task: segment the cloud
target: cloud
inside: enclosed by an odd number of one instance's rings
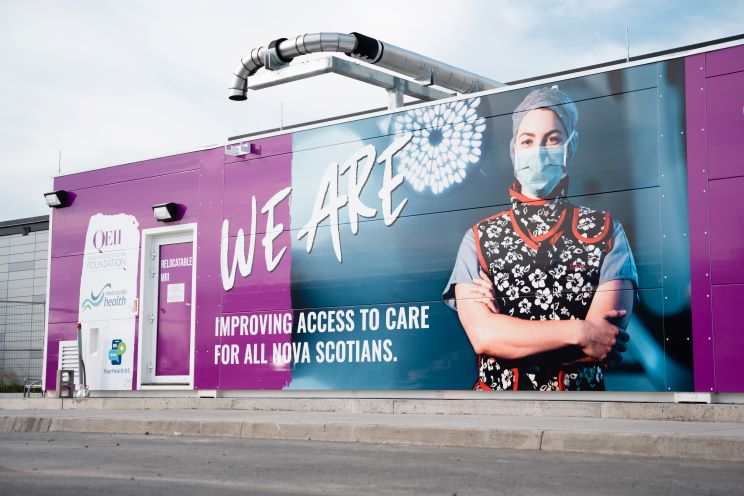
[[[0,210],[0,220],[47,213],[41,197],[57,170],[58,151],[62,150],[62,173],[91,169],[164,155],[224,141],[229,136],[280,126],[280,106],[284,106],[283,124],[307,121],[386,105],[385,91],[332,75],[248,94],[248,102],[228,102],[225,91],[233,68],[250,49],[278,38],[318,31],[357,31],[495,79],[509,81],[621,58],[625,53],[625,25],[631,29],[631,53],[638,54],[735,34],[744,26],[744,2],[707,2],[679,8],[678,2],[609,1],[499,2],[475,0],[466,2],[381,0],[365,5],[327,0],[286,5],[279,9],[270,2],[97,1],[4,2],[0,21],[0,109],[0,164],[3,174],[0,190],[5,201]]]

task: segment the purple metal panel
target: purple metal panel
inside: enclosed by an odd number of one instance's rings
[[[75,190],[108,184],[133,181],[145,178],[152,177],[198,169],[203,150],[189,153],[153,159],[127,164],[57,177],[54,180],[54,189]]]
[[[740,71],[744,71],[744,45],[710,52],[706,55],[706,76],[711,77]]]
[[[219,368],[214,365],[213,352],[215,342],[214,321],[220,313],[222,288],[220,280],[219,265],[220,249],[219,242],[223,208],[222,199],[224,174],[223,165],[224,150],[220,148],[209,151],[203,158],[203,163],[199,172],[199,187],[198,200],[199,220],[197,228],[197,250],[196,269],[197,273],[195,330],[194,387],[198,389],[215,389],[219,387]]]
[[[705,55],[701,54],[685,58],[686,117],[688,180],[688,201],[690,232],[691,297],[693,332],[693,363],[695,391],[709,392],[714,390],[715,386],[711,304],[710,264],[708,213],[708,172],[706,162],[706,139],[705,124],[706,120],[705,63]]]
[[[223,295],[223,312],[230,313],[253,310],[291,309],[291,301],[289,284],[291,259],[290,252],[291,239],[289,205],[289,197],[285,197],[274,209],[274,225],[283,224],[284,230],[274,241],[271,256],[276,257],[282,249],[286,250],[280,263],[272,272],[268,272],[265,260],[265,250],[262,244],[267,227],[268,215],[261,212],[262,207],[275,195],[291,184],[291,154],[282,154],[265,159],[249,161],[225,166],[225,181],[224,204],[225,218],[230,221],[230,231],[229,254],[234,253],[236,236],[239,229],[244,231],[246,251],[253,245],[253,266],[251,275],[246,278],[236,276],[234,287]],[[256,238],[251,237],[252,209],[252,197],[256,198]]]
[[[49,315],[48,320],[50,324],[57,323],[70,323],[74,324],[78,322],[79,314],[78,308],[81,277],[83,262],[83,254],[71,256],[52,258],[49,270],[49,293],[48,297]],[[85,237],[85,228],[83,228],[81,237]]]
[[[707,92],[708,163],[710,170],[710,179],[740,176],[744,175],[744,161],[742,157],[742,140],[744,136],[744,72],[730,74],[706,79]]]
[[[243,363],[243,350],[247,344],[266,349],[267,358],[272,344],[291,342],[291,334],[268,334],[252,336],[216,336],[215,323],[218,316],[230,314],[257,314],[268,309],[291,312],[290,271],[291,265],[289,231],[284,231],[274,242],[274,257],[285,245],[287,249],[279,265],[271,272],[267,271],[261,233],[265,231],[266,214],[259,212],[263,206],[274,194],[291,185],[291,136],[279,136],[261,141],[262,150],[272,150],[273,157],[234,163],[222,168],[222,157],[213,157],[209,165],[202,169],[200,180],[200,214],[197,263],[197,331],[195,361],[195,387],[202,389],[212,388],[227,389],[281,389],[289,383],[292,374],[288,366],[278,367],[270,363],[253,363],[248,374]],[[237,274],[233,288],[226,292],[222,286],[220,270],[220,241],[222,220],[229,219],[233,233],[242,226],[246,237],[246,251],[251,240],[252,196],[256,198],[257,235],[252,272],[246,279]],[[215,364],[215,345],[236,345],[241,347],[240,364]],[[274,208],[274,224],[290,225],[288,196]],[[229,241],[228,260],[232,261],[235,245],[233,236]]]
[[[718,180],[709,182],[710,196],[710,237],[711,279],[712,284],[739,284],[744,283],[744,209],[732,207],[737,204],[744,189],[744,177]],[[715,320],[719,319],[718,315],[714,312]]]
[[[174,224],[196,222],[198,214],[198,207],[193,199],[197,198],[198,184],[198,171],[189,171],[94,187],[78,189],[71,185],[70,190],[76,194],[76,198],[69,207],[56,211],[54,215],[53,230],[52,257],[60,257],[83,253],[85,234],[90,217],[96,213],[109,214],[127,213],[137,218],[140,230],[164,225],[153,218],[151,205],[173,201],[181,205],[182,218]]]
[[[234,238],[241,228],[246,235],[246,243],[251,232],[252,204],[252,196],[256,199],[257,210],[256,215],[256,232],[259,239],[256,249],[261,250],[260,239],[266,231],[267,216],[259,212],[268,200],[291,183],[291,170],[286,168],[286,164],[291,162],[291,155],[283,154],[266,158],[235,163],[225,165],[224,173],[225,183],[223,200],[224,204],[225,218],[230,221],[229,235]],[[274,224],[278,225],[282,218],[288,218],[289,214],[288,198],[285,198],[275,209],[276,218]],[[257,260],[263,256],[262,251],[257,251]],[[290,228],[289,223],[283,222],[285,230]]]
[[[741,314],[741,306],[744,299],[744,284],[732,285],[714,286],[712,294],[712,305],[715,318],[714,322],[715,348],[715,367],[716,389],[719,392],[741,393],[744,389],[744,362],[741,358],[744,347],[744,337],[742,333]]]
[[[160,245],[159,289],[158,294],[158,311],[155,370],[157,376],[164,376],[189,375],[190,361],[190,345],[192,278],[193,263],[186,264],[177,262],[192,259],[193,246],[191,242]],[[173,294],[174,285],[180,286],[182,291],[180,295]]]
[[[97,213],[110,214],[125,213],[137,216],[140,229],[161,226],[152,216],[151,205],[163,202],[174,201],[183,205],[181,209],[182,218],[175,223],[196,222],[199,209],[196,200],[199,189],[199,174],[197,170],[210,154],[219,156],[221,166],[222,148],[159,159],[67,176],[55,179],[55,188],[71,191],[75,197],[71,206],[54,211],[52,227],[52,255],[50,268],[49,317],[49,329],[47,371],[48,387],[53,388],[56,365],[56,347],[59,339],[74,339],[74,326],[79,316],[78,307],[80,276],[82,269],[85,235],[90,217]],[[54,338],[55,329],[68,329],[72,329],[72,336]],[[136,355],[138,345],[136,335],[132,353]],[[137,373],[136,365],[133,372],[135,385]]]

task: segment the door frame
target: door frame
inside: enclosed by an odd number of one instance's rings
[[[194,384],[195,342],[195,326],[197,266],[197,223],[192,223],[144,229],[141,232],[139,299],[137,335],[137,389],[193,389]],[[173,238],[179,236],[190,237],[192,244],[192,258],[191,311],[189,365],[188,381],[181,383],[162,383],[142,381],[146,370],[142,367],[148,359],[156,360],[156,333],[151,331],[157,328],[157,316],[151,324],[147,315],[148,310],[153,304],[157,306],[155,283],[148,284],[150,272],[155,270],[156,282],[159,286],[159,264],[152,263],[157,257],[152,256],[153,250],[156,246],[160,246],[159,241],[165,238]],[[187,239],[175,242],[187,242]]]

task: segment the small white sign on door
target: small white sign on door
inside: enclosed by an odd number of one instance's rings
[[[171,303],[184,302],[185,296],[185,283],[178,283],[176,284],[167,284],[167,303]]]

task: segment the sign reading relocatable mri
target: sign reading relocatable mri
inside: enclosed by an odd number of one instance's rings
[[[568,390],[744,392],[744,342],[738,330],[737,302],[744,300],[744,242],[740,209],[732,209],[744,184],[744,171],[737,148],[744,133],[744,46],[738,45],[550,80],[250,140],[250,153],[235,157],[217,148],[55,178],[55,189],[69,191],[70,205],[53,211],[45,388],[54,389],[60,341],[75,340],[75,323],[82,322],[87,384],[96,391],[165,388],[216,390]],[[175,222],[156,222],[151,206],[171,202],[177,203]]]

